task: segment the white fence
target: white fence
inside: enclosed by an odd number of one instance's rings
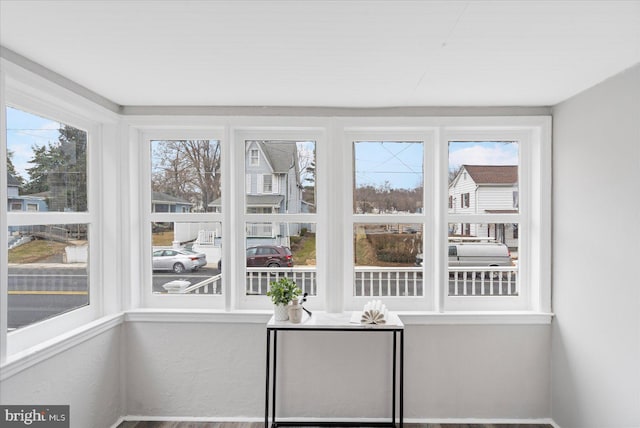
[[[449,296],[517,296],[519,292],[518,268],[513,266],[508,267],[492,267],[479,269],[474,267],[458,267],[449,269]]]
[[[353,294],[358,297],[411,297],[422,296],[424,292],[423,269],[419,267],[391,268],[380,267],[356,267],[354,271]],[[448,296],[517,296],[520,292],[517,266],[511,267],[449,267]],[[316,269],[311,267],[276,268],[246,268],[246,295],[265,295],[271,282],[284,277],[293,279],[303,291],[311,295],[317,295]],[[222,294],[221,273],[198,283],[191,285],[177,292],[180,293],[207,294]]]

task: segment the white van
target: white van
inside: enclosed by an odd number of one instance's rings
[[[505,266],[512,266],[513,264],[508,247],[504,243],[486,242],[466,242],[454,243],[450,242],[448,249],[448,266],[486,267]],[[423,254],[419,253],[416,257],[416,266],[423,266]]]
[[[461,243],[450,243],[448,251],[448,262],[449,266],[477,266],[482,267],[509,266],[513,265],[509,249],[505,244],[501,243],[469,242]]]

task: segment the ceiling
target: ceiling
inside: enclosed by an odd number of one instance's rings
[[[461,106],[549,106],[558,103],[640,62],[640,1],[309,1],[205,1],[0,0],[0,45],[63,76],[122,106],[287,106],[352,107]]]

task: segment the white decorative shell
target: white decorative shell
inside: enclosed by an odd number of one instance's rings
[[[385,324],[386,322],[385,318],[384,313],[377,310],[370,309],[363,311],[361,319],[361,324]]]

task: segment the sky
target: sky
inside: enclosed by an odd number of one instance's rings
[[[449,142],[449,170],[455,170],[462,164],[473,165],[518,165],[518,143],[512,142]]]
[[[17,172],[21,175],[23,179],[28,180],[29,176],[25,169],[33,166],[29,162],[33,157],[32,146],[41,146],[49,143],[58,141],[59,131],[61,124],[58,122],[28,113],[7,106],[7,149],[13,152],[13,156],[12,160]]]
[[[388,181],[392,189],[413,189],[423,184],[423,142],[387,142],[356,142],[354,147],[356,187],[371,185],[375,187],[381,186]],[[513,142],[449,142],[449,170],[456,170],[461,164],[475,165],[518,165],[518,144]]]

